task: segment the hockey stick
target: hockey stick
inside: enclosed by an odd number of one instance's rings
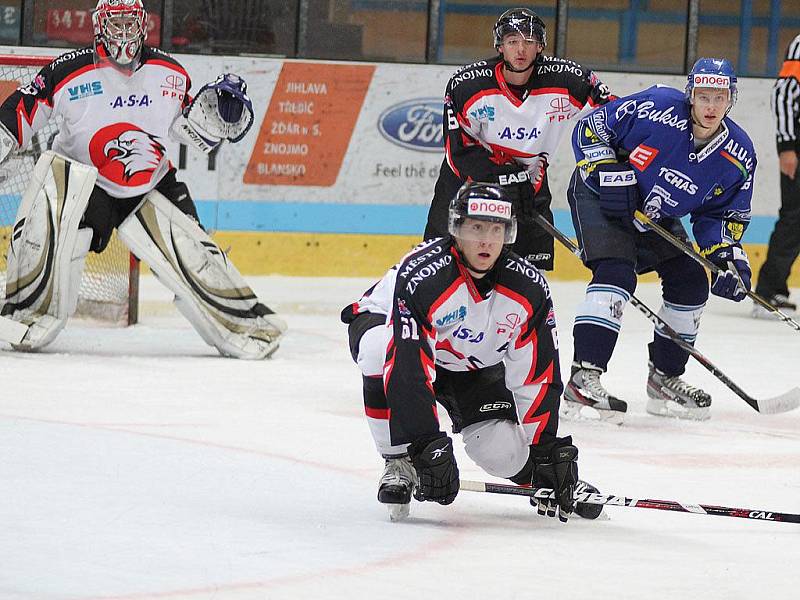
[[[764,399],[755,399],[746,393],[691,344],[686,341],[659,316],[632,294],[630,302],[651,321],[660,332],[693,357],[719,380],[757,412],[765,414],[777,414],[790,411],[800,407],[800,388],[796,387],[778,396]],[[537,223],[578,257],[582,259],[580,250],[576,244],[541,215],[537,213],[534,218]]]
[[[576,495],[575,501],[586,504],[651,509],[715,516],[734,517],[764,521],[795,523],[800,523],[800,514],[786,513],[755,509],[745,509],[711,505],[684,503],[669,500],[641,499],[605,494],[585,492]],[[552,499],[554,490],[546,488],[532,488],[520,487],[508,484],[499,484],[465,480],[461,479],[459,490],[499,494],[525,496],[540,499]]]
[[[636,220],[642,224],[647,226],[685,254],[716,275],[723,270],[706,258],[694,251],[694,249],[665,229],[656,223],[646,215],[637,209],[634,214]],[[777,315],[780,319],[794,329],[800,332],[800,324],[772,305],[759,295],[752,291],[748,290],[747,295],[755,302],[764,308]]]
[[[28,326],[24,324],[5,317],[0,316],[0,340],[4,341],[11,344],[19,344],[22,340],[28,330]]]

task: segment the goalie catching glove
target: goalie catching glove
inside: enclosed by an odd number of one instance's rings
[[[203,86],[173,126],[173,131],[179,139],[207,153],[211,152],[225,139],[235,144],[245,136],[253,124],[254,116],[251,101],[247,95],[247,85],[242,78],[234,74],[227,73],[219,76],[213,83]]]

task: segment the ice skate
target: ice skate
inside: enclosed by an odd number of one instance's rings
[[[387,506],[391,521],[397,521],[402,520],[409,516],[410,505],[413,489],[418,483],[417,474],[408,457],[409,456],[386,457],[385,467],[379,483],[378,500]]]
[[[573,371],[565,390],[560,412],[564,418],[573,420],[585,417],[591,418],[585,409],[589,407],[594,410],[601,420],[619,425],[623,422],[627,407],[627,403],[609,394],[600,381],[602,370],[588,363],[573,363]]]
[[[788,296],[781,294],[777,294],[764,298],[768,303],[788,316],[794,316],[796,313],[797,305],[789,300]],[[769,319],[775,319],[779,318],[777,314],[763,307],[759,304],[754,302],[751,314],[752,318]]]
[[[668,376],[654,367],[652,363],[649,363],[649,373],[647,385],[648,402],[646,408],[647,412],[655,415],[702,421],[710,418],[711,396],[704,391],[685,382],[678,376]]]

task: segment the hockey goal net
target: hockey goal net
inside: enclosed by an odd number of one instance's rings
[[[117,237],[115,232],[107,248],[101,254],[89,253],[81,282],[77,315],[120,325],[136,324],[138,316],[138,262]],[[7,253],[11,230],[21,198],[30,179],[33,168],[41,153],[49,148],[58,129],[58,122],[51,122],[36,134],[29,147],[9,156],[0,166],[0,291],[5,291]],[[53,58],[15,55],[0,55],[0,102],[18,87],[30,83],[41,68],[50,62]]]

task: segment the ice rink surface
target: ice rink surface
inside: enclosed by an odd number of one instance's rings
[[[143,281],[142,323],[129,329],[112,329],[74,320],[51,347],[38,354],[20,354],[0,345],[0,484],[0,600],[41,600],[437,598],[525,599],[534,598],[692,598],[715,599],[796,598],[800,584],[800,525],[609,507],[607,520],[558,522],[538,516],[524,498],[462,492],[451,507],[414,503],[410,520],[393,524],[375,497],[381,466],[364,421],[359,374],[350,357],[338,311],[371,283],[368,279],[251,278],[260,297],[286,317],[291,329],[273,360],[248,362],[220,358],[168,304],[169,296],[152,280]],[[588,422],[561,422],[561,434],[571,433],[580,449],[580,475],[609,494],[800,513],[800,412],[771,416],[759,415],[691,359],[686,378],[713,394],[712,420],[702,423],[669,420],[645,414],[646,344],[653,333],[650,324],[633,306],[627,308],[618,348],[604,381],[608,389],[630,403],[624,427]],[[748,319],[750,304],[710,300],[696,346],[749,394],[762,399],[800,385],[800,334],[781,323]],[[556,282],[552,285],[561,336],[563,374],[572,355],[571,324],[585,284]],[[465,455],[457,438],[457,453],[463,478],[489,480]],[[656,284],[641,284],[636,296],[657,310],[660,305]]]

